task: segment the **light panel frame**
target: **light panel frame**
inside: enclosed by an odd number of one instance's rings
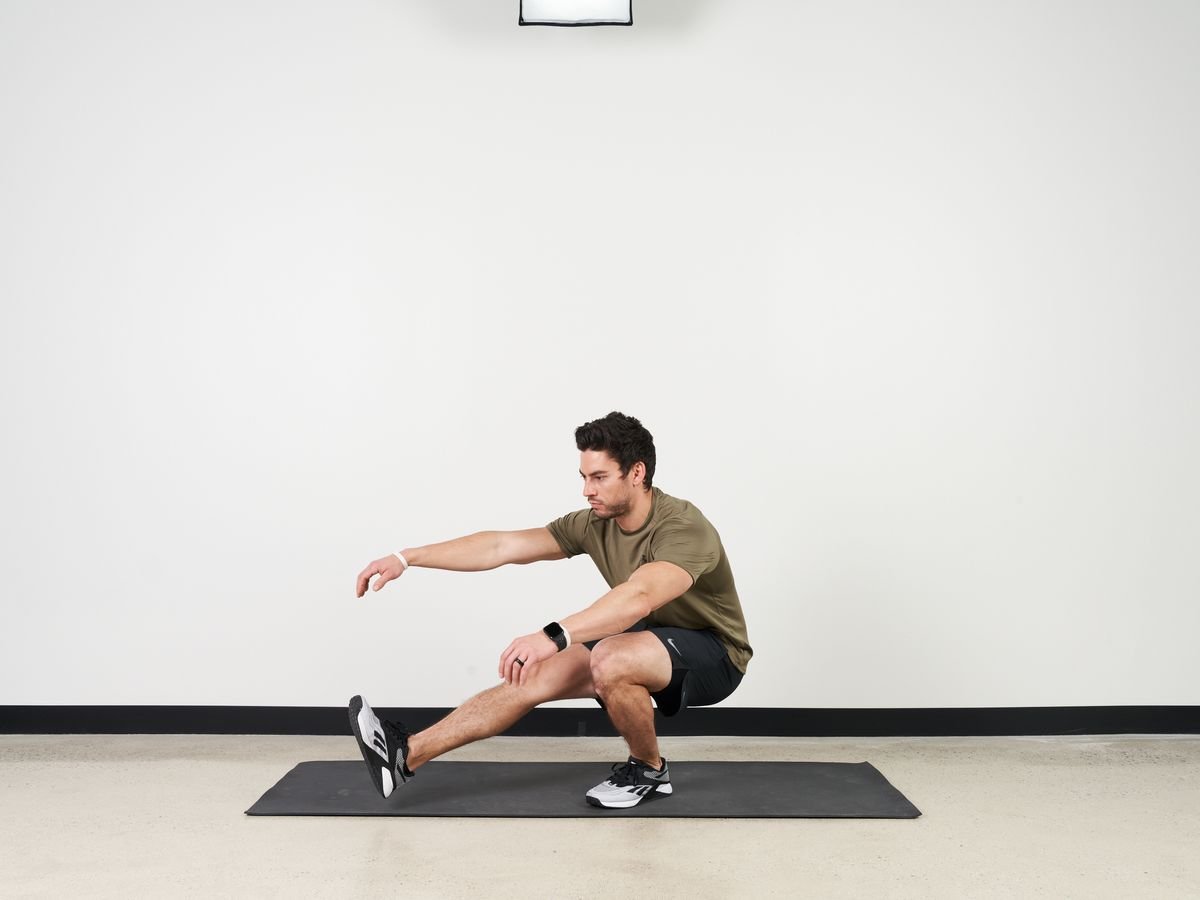
[[[519,13],[519,26],[587,27],[592,26],[633,26],[632,0],[520,0]]]

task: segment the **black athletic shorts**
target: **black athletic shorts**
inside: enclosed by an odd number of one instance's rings
[[[673,627],[647,627],[643,621],[627,629],[626,633],[648,630],[657,636],[667,650],[672,662],[672,678],[670,684],[661,691],[652,693],[657,707],[664,716],[673,716],[686,707],[712,705],[728,697],[741,682],[743,675],[730,660],[726,649],[713,632],[708,630],[695,630]],[[590,651],[598,641],[589,641],[584,643]]]

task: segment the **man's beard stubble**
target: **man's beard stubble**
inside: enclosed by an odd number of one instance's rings
[[[627,499],[622,502],[611,505],[605,505],[605,511],[601,513],[593,509],[598,518],[605,519],[618,518],[625,515],[631,511],[631,500]]]

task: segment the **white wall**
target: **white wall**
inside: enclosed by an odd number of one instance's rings
[[[731,706],[819,707],[1185,704],[1200,703],[1200,484],[1198,5],[1194,3],[637,1],[633,29],[518,29],[517,2],[0,2],[0,357],[2,417],[0,704],[340,704],[359,690],[380,705],[451,705],[488,684],[507,641],[594,600],[603,586],[587,559],[468,575],[421,571],[359,601],[352,582],[363,564],[396,548],[488,528],[533,527],[580,505],[573,427],[615,408],[640,416],[658,439],[660,486],[697,503],[720,529],[733,561],[757,655]]]

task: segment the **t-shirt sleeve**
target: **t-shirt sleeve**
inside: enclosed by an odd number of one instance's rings
[[[693,583],[703,575],[716,568],[720,557],[720,542],[716,531],[707,523],[682,519],[671,519],[659,526],[652,540],[648,561],[664,561],[673,563],[692,575]]]
[[[591,510],[579,510],[561,517],[549,523],[547,527],[559,546],[569,558],[585,552],[584,539],[591,513]]]

